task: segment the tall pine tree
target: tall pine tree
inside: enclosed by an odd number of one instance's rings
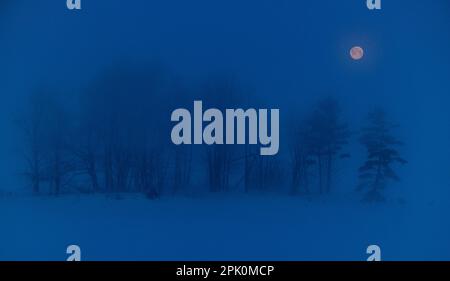
[[[392,136],[391,132],[396,126],[386,120],[386,115],[384,111],[380,109],[376,109],[368,114],[368,126],[362,129],[360,141],[367,149],[367,158],[365,162],[359,169],[359,184],[358,189],[364,189],[368,190],[363,200],[370,202],[383,201],[384,197],[382,193],[386,186],[389,180],[398,181],[399,177],[394,170],[393,165],[395,163],[405,164],[406,162],[399,154],[396,148],[403,144]]]

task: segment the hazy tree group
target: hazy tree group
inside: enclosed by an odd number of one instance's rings
[[[291,151],[293,164],[292,173],[292,191],[295,195],[300,190],[309,194],[311,181],[310,179],[311,169],[315,167],[318,183],[318,190],[320,194],[326,193],[330,193],[332,188],[336,162],[350,155],[342,152],[343,148],[347,144],[350,133],[346,124],[341,121],[340,111],[338,101],[332,98],[327,98],[320,101],[308,116],[305,121],[300,124],[293,139],[292,152]]]
[[[176,146],[170,142],[170,112],[177,107],[191,104],[194,99],[200,99],[220,109],[242,107],[244,92],[236,79],[229,78],[212,79],[193,90],[187,87],[158,67],[119,67],[92,81],[74,102],[66,103],[58,93],[41,90],[32,94],[19,124],[23,134],[24,156],[26,163],[25,176],[35,194],[57,194],[74,192],[91,193],[109,193],[138,192],[146,194],[150,198],[156,198],[163,194],[171,194],[183,192],[195,185],[205,186],[211,192],[267,190],[277,190],[282,185],[290,185],[290,194],[326,194],[332,192],[338,172],[337,167],[343,164],[350,155],[348,145],[354,135],[343,119],[338,101],[332,97],[319,100],[300,122],[296,116],[292,128],[293,134],[289,137],[288,154],[281,154],[274,157],[260,156],[256,147],[249,145]],[[360,143],[367,149],[367,159],[359,169],[359,189],[364,189],[367,193],[364,198],[369,201],[383,200],[382,192],[389,180],[398,180],[393,164],[405,162],[394,147],[402,144],[393,137],[391,131],[395,127],[387,121],[385,114],[381,109],[369,113],[368,124],[361,130]]]

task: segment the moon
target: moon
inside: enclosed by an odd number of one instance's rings
[[[364,55],[364,51],[361,47],[357,46],[353,46],[350,51],[350,55],[353,60],[358,60],[362,59]]]

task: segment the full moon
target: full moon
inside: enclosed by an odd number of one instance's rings
[[[353,46],[350,51],[350,55],[353,60],[358,60],[362,59],[364,55],[364,51],[361,47],[357,46]]]

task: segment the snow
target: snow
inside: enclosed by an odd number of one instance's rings
[[[269,193],[244,195],[238,194],[186,197],[164,197],[157,200],[149,200],[142,196],[126,194],[118,196],[92,195],[68,195],[55,198],[5,195],[0,200],[0,260],[66,260],[66,247],[73,244],[81,246],[81,260],[331,260],[367,260],[366,248],[372,244],[380,245],[383,260],[439,260],[450,259],[450,226],[446,202],[406,202],[393,200],[382,204],[371,205],[363,203],[353,194],[348,195],[321,197],[294,197]]]

